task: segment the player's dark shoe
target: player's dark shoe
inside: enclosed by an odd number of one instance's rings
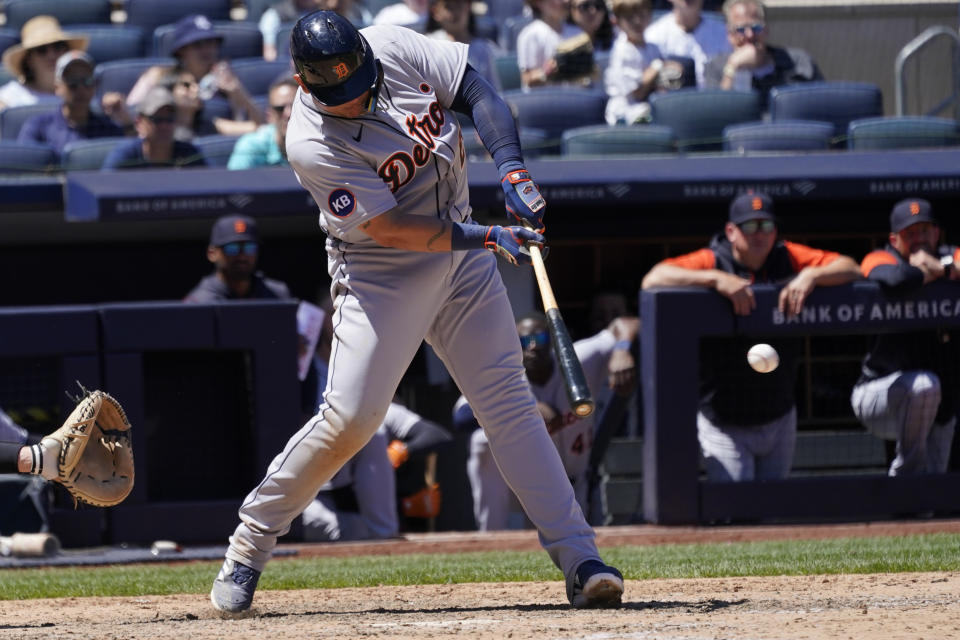
[[[622,574],[616,569],[596,560],[588,560],[580,565],[574,573],[567,580],[567,595],[571,605],[576,608],[616,608],[620,606],[624,587]]]
[[[242,613],[250,608],[254,594],[261,572],[251,568],[241,563],[226,559],[214,583],[210,594],[211,602],[217,610],[228,613]]]

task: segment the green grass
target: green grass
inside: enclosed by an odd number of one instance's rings
[[[677,578],[895,572],[960,571],[960,534],[932,534],[917,536],[685,545],[631,546],[602,549],[606,561],[620,568],[627,579]],[[334,588],[391,585],[561,580],[560,574],[543,552],[476,552],[478,553],[278,559],[271,562],[260,583],[260,589]],[[220,565],[217,561],[185,564],[150,564],[82,568],[0,569],[0,599],[22,599],[77,596],[125,596],[180,593],[206,593]]]

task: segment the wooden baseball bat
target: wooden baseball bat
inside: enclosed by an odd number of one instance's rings
[[[581,365],[574,349],[572,340],[560,313],[544,264],[539,246],[527,245],[540,292],[554,349],[565,383],[566,390],[571,408],[578,417],[586,417],[592,414],[595,406]]]

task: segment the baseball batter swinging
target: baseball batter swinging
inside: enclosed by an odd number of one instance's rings
[[[242,612],[251,606],[256,584],[277,540],[337,470],[366,443],[379,426],[404,373],[424,338],[431,344],[474,409],[505,478],[539,530],[541,543],[566,578],[568,599],[576,607],[619,606],[623,589],[621,572],[601,562],[592,531],[583,516],[525,378],[512,312],[492,251],[515,264],[530,264],[526,243],[542,246],[544,202],[523,163],[517,132],[508,106],[468,63],[466,44],[428,39],[408,29],[384,25],[358,30],[334,12],[317,11],[300,18],[291,34],[291,52],[300,86],[287,132],[288,158],[299,180],[319,204],[334,298],[333,334],[327,386],[318,412],[293,436],[240,507],[240,520],[210,594],[214,606],[224,612]],[[470,219],[465,152],[455,111],[469,115],[499,169],[511,226],[479,226]]]

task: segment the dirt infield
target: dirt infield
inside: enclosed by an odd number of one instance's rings
[[[430,638],[529,639],[762,638],[836,640],[867,638],[930,639],[960,637],[960,573],[939,573],[628,581],[624,608],[614,611],[574,611],[566,605],[561,582],[445,585],[258,592],[252,614],[241,618],[222,618],[214,613],[205,595],[152,596],[112,598],[73,598],[24,602],[0,601],[0,639],[36,640],[49,638],[170,639],[211,640],[215,638]],[[960,520],[808,527],[694,528],[632,527],[599,529],[600,546],[773,539],[843,537],[960,531]],[[537,548],[533,532],[496,534],[440,534],[413,536],[407,541],[357,545],[303,545],[296,547],[301,555],[340,555],[351,552],[391,554],[430,551]]]

